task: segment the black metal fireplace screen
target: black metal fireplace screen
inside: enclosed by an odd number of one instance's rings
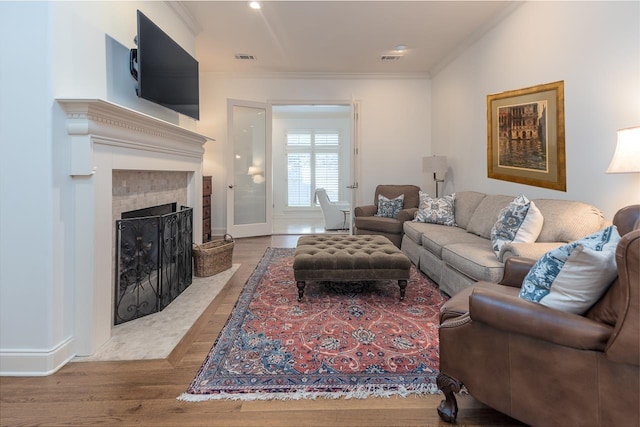
[[[116,220],[116,280],[114,325],[116,325],[163,310],[192,283],[192,243],[193,209],[182,206],[179,211],[162,215]]]

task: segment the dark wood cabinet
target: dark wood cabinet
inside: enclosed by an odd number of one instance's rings
[[[207,242],[211,240],[211,203],[212,181],[212,176],[203,176],[203,219],[202,231],[203,233],[202,241],[203,243]]]

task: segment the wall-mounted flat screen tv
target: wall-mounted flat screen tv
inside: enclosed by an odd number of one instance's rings
[[[137,81],[137,96],[151,101],[193,118],[199,121],[199,85],[198,62],[187,52],[139,10],[137,10],[137,49],[131,49],[131,73]]]

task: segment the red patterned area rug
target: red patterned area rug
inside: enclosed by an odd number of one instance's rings
[[[435,383],[439,360],[438,323],[439,309],[446,299],[426,276],[412,267],[405,300],[400,301],[397,281],[389,280],[362,282],[311,282],[306,285],[303,301],[297,302],[297,288],[293,273],[293,249],[269,248],[247,282],[228,320],[191,385],[178,399],[188,401],[199,401],[219,399],[247,400],[337,398],[364,398],[368,396],[384,396],[438,393]]]

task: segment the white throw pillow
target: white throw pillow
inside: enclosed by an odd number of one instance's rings
[[[413,222],[421,222],[445,225],[450,226],[456,226],[454,210],[455,206],[455,193],[439,198],[432,198],[426,193],[420,191],[419,194],[420,203],[413,220]]]
[[[509,243],[532,243],[536,241],[542,229],[544,219],[539,209],[535,206],[534,202],[528,200],[522,193],[500,212],[498,218],[491,231],[492,246],[495,253],[499,258],[500,251],[503,246]]]
[[[583,314],[596,302],[597,302],[617,276],[617,266],[615,260],[615,246],[609,246],[603,251],[598,251],[578,245],[572,252],[558,275],[551,288],[549,294],[542,298],[539,303],[548,307],[577,314]]]
[[[548,252],[536,262],[525,278],[519,296],[524,299],[535,302],[556,309],[577,314],[584,314],[606,291],[617,275],[617,269],[615,255],[620,236],[615,226],[611,226],[577,241],[567,244]]]

